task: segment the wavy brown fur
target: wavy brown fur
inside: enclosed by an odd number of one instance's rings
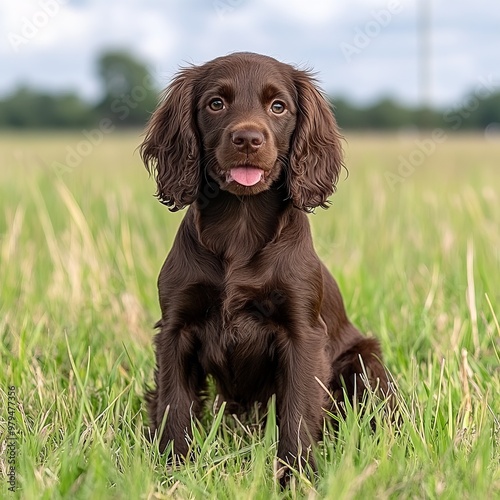
[[[280,431],[278,457],[292,465],[299,454],[320,437],[325,408],[332,406],[322,384],[338,396],[344,386],[352,399],[365,389],[359,374],[365,369],[372,386],[386,392],[388,385],[377,340],[363,337],[347,318],[338,286],[315,252],[306,212],[325,205],[333,192],[342,164],[341,139],[332,112],[309,73],[258,54],[241,53],[222,57],[198,67],[183,69],[174,79],[150,122],[141,151],[147,167],[157,181],[157,197],[173,211],[190,205],[159,276],[158,284],[162,317],[158,324],[159,332],[155,339],[157,363],[154,389],[147,398],[152,433],[158,433],[168,410],[168,416],[159,442],[162,450],[172,440],[176,454],[187,454],[191,414],[199,412],[207,375],[214,376],[219,393],[233,411],[247,409],[256,402],[264,404],[275,394]],[[254,186],[245,186],[231,178],[234,166],[260,168],[264,177]]]

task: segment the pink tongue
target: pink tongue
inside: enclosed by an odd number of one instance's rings
[[[230,170],[230,174],[233,180],[244,186],[253,186],[261,180],[263,172],[261,169],[253,167],[235,167]]]

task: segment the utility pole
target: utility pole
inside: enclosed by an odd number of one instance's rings
[[[419,128],[422,130],[430,127],[431,91],[431,0],[419,0],[418,6],[418,86],[420,111],[419,116]]]

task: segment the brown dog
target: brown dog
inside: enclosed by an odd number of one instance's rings
[[[150,122],[141,152],[146,165],[157,181],[157,198],[173,211],[190,205],[158,280],[162,319],[157,323],[155,388],[147,397],[152,433],[158,432],[168,411],[160,442],[161,450],[173,439],[176,453],[186,455],[192,414],[199,412],[207,375],[213,375],[218,391],[234,412],[258,402],[265,404],[275,394],[279,428],[278,458],[293,465],[300,449],[306,450],[321,434],[324,409],[333,405],[322,385],[341,398],[345,387],[349,398],[360,397],[365,387],[360,375],[364,369],[372,386],[386,392],[388,383],[377,340],[363,337],[348,320],[337,284],[315,253],[306,212],[326,206],[342,166],[341,138],[328,104],[307,73],[269,57],[248,53],[236,53],[180,72],[171,83]]]

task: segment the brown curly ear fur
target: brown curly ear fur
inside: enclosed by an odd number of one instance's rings
[[[296,128],[292,140],[288,174],[287,179],[289,192],[295,207],[309,212],[319,206],[323,208],[327,208],[327,198],[334,192],[340,171],[343,165],[343,153],[341,143],[342,138],[328,103],[315,85],[314,80],[308,72],[296,70],[294,79],[297,92],[298,115]]]
[[[159,106],[151,118],[146,131],[146,136],[140,148],[141,156],[149,173],[154,175],[157,183],[157,190],[156,195],[160,202],[169,207],[171,211],[179,210],[192,203],[197,198],[201,177],[199,142],[194,121],[193,85],[196,68],[187,68],[180,72],[165,91]]]

